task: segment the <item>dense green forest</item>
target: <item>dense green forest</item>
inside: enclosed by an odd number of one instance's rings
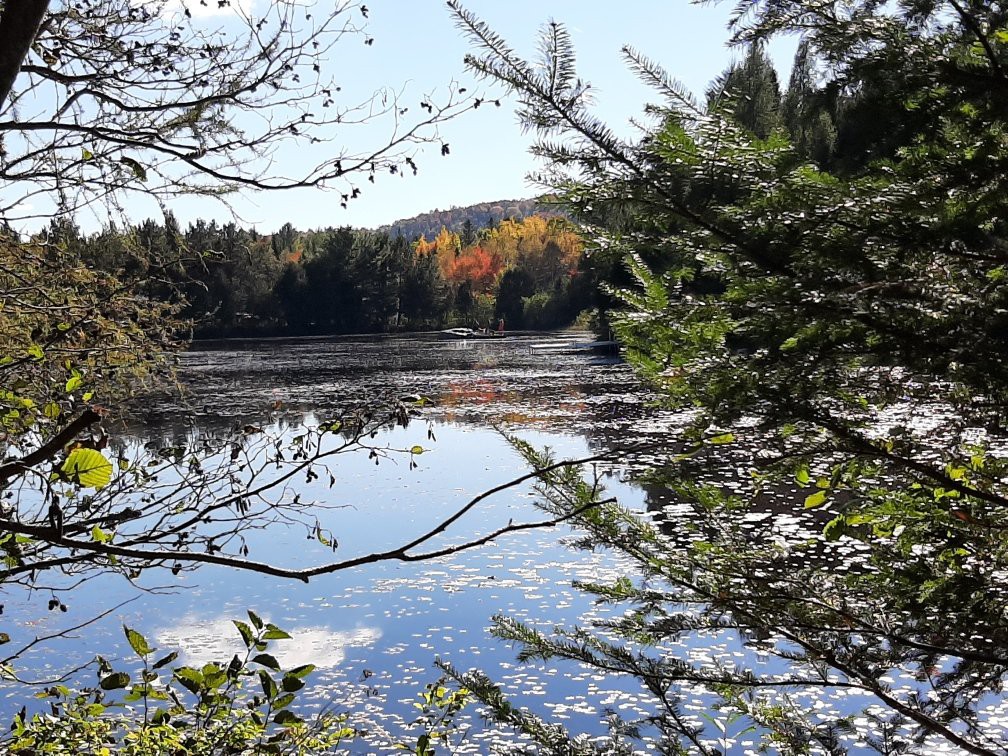
[[[367,333],[433,329],[457,325],[496,328],[503,317],[507,329],[546,329],[569,325],[580,312],[595,305],[593,275],[582,252],[582,242],[570,223],[557,215],[533,215],[481,225],[476,221],[490,217],[484,205],[476,205],[454,233],[443,226],[429,239],[347,227],[299,232],[288,223],[271,235],[241,228],[232,223],[196,222],[183,229],[169,212],[163,223],[150,220],[123,231],[112,228],[86,236],[71,222],[56,219],[36,241],[58,245],[98,269],[126,278],[147,280],[149,294],[166,302],[183,301],[182,316],[191,322],[195,337]],[[453,211],[461,217],[468,209]]]

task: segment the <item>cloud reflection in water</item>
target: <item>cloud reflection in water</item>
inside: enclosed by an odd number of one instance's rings
[[[347,648],[357,646],[371,646],[379,640],[382,634],[380,628],[360,627],[346,631],[335,631],[325,627],[285,627],[293,639],[270,641],[270,652],[285,669],[310,663],[320,668],[337,667],[345,658]],[[246,652],[240,636],[230,618],[222,617],[207,619],[188,614],[177,626],[160,630],[156,637],[161,651],[178,650],[183,662],[190,665],[201,666],[211,661],[226,662],[236,654],[241,656]]]

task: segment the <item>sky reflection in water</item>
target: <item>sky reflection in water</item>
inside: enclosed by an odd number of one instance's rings
[[[146,422],[130,429],[139,442],[183,437],[197,430],[220,429],[248,422],[310,422],[352,402],[382,394],[427,396],[435,400],[410,427],[384,433],[378,440],[394,447],[425,446],[413,471],[405,458],[376,465],[362,453],[342,456],[333,464],[334,487],[317,484],[294,489],[333,508],[319,514],[339,540],[338,559],[397,545],[441,520],[476,494],[527,471],[498,428],[564,456],[578,456],[662,431],[662,423],[645,409],[646,397],[625,365],[585,353],[539,352],[529,347],[546,339],[532,336],[483,342],[452,342],[412,338],[244,342],[204,345],[182,358],[180,376],[187,389],[186,408],[163,400],[146,407]],[[563,542],[570,530],[557,528],[506,536],[483,548],[430,562],[377,564],[313,579],[309,584],[210,567],[173,577],[168,571],[143,576],[142,585],[148,590],[115,614],[53,647],[39,648],[22,662],[38,676],[87,660],[98,650],[110,659],[130,657],[121,633],[122,622],[145,633],[162,651],[179,650],[188,664],[227,659],[242,647],[231,619],[243,619],[248,608],[291,632],[295,639],[278,646],[275,653],[283,665],[318,664],[308,692],[311,708],[349,709],[371,726],[377,748],[413,716],[410,704],[425,684],[437,678],[436,656],[465,668],[480,666],[526,703],[579,729],[598,729],[599,712],[583,696],[633,709],[638,698],[598,675],[569,665],[518,668],[513,652],[485,632],[493,614],[506,613],[544,627],[573,622],[596,610],[570,586],[573,579],[604,579],[621,571],[609,554],[572,552]],[[39,616],[38,603],[9,607],[24,638],[62,627],[138,593],[122,579],[102,577],[68,594],[69,613]],[[527,487],[507,491],[482,503],[434,544],[461,541],[507,523],[541,519]],[[334,554],[297,527],[249,533],[253,558],[285,564],[313,564],[334,559]],[[608,485],[626,506],[642,508],[644,495],[613,474]],[[483,728],[473,715],[472,750],[483,753],[503,736]],[[571,345],[592,339],[587,333],[547,339]],[[427,440],[428,421],[437,441]]]

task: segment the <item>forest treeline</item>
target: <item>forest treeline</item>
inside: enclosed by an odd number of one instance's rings
[[[621,255],[598,250],[589,263],[573,223],[538,199],[482,203],[419,215],[373,231],[347,227],[300,231],[288,223],[272,234],[200,220],[183,229],[170,212],[162,221],[148,220],[124,231],[111,226],[96,234],[85,235],[69,220],[56,218],[42,236],[99,269],[146,281],[149,296],[166,301],[181,295],[195,337],[298,335],[426,330],[452,326],[495,327],[503,317],[507,328],[545,329],[567,326],[586,309],[607,310],[612,302],[598,284],[626,285],[632,281]],[[883,70],[854,95],[835,86],[818,85],[807,44],[800,45],[785,89],[761,45],[752,45],[745,56],[709,85],[706,95],[708,108],[730,112],[732,121],[758,139],[792,145],[798,156],[838,175],[854,173],[875,160],[892,158],[901,142],[900,132],[908,127],[906,110],[891,99],[893,84]],[[591,214],[614,226],[632,228],[640,211],[630,196],[597,203]],[[664,250],[639,249],[646,263],[663,268]],[[699,275],[688,287],[702,294],[717,283]],[[725,197],[709,196],[712,203],[731,195],[730,180],[721,189]]]
[[[496,328],[503,318],[507,328],[547,329],[570,324],[581,311],[592,306],[593,279],[584,262],[581,240],[569,221],[557,216],[535,215],[481,227],[466,219],[459,234],[444,228],[434,237],[412,239],[387,232],[344,227],[300,232],[288,223],[271,235],[229,224],[199,221],[183,229],[171,213],[161,222],[148,220],[124,232],[113,227],[89,236],[67,221],[53,221],[43,236],[101,270],[146,282],[148,296],[161,300],[184,299],[183,315],[192,323],[195,337],[369,333],[431,329],[458,325]]]
[[[147,280],[150,295],[165,301],[181,294],[195,337],[304,335],[422,330],[461,325],[494,328],[502,317],[508,328],[546,329],[567,326],[585,309],[607,310],[612,300],[598,289],[600,281],[619,286],[631,282],[621,256],[599,252],[589,265],[572,222],[537,199],[490,202],[422,214],[373,231],[347,227],[302,231],[287,223],[273,234],[200,220],[183,229],[170,212],[161,222],[149,220],[125,231],[114,227],[86,236],[68,219],[53,220],[43,235],[101,270]],[[841,175],[895,154],[907,113],[892,103],[883,72],[856,95],[817,85],[807,45],[800,45],[786,89],[761,46],[755,45],[707,88],[708,107],[730,111],[734,122],[759,139],[792,143],[800,157]],[[637,209],[630,197],[597,203],[594,213],[610,224],[632,226]],[[664,252],[643,250],[643,259],[661,269]],[[700,276],[691,286],[700,292],[713,283]]]

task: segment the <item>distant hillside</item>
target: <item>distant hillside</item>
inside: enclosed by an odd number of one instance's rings
[[[429,240],[438,234],[443,226],[454,233],[461,233],[466,220],[470,221],[475,229],[483,228],[509,218],[518,220],[539,213],[558,214],[555,208],[543,204],[537,199],[522,199],[518,200],[504,200],[480,203],[464,207],[455,207],[445,210],[435,210],[402,220],[380,228],[394,236],[401,235],[409,239],[416,239],[422,234]]]

